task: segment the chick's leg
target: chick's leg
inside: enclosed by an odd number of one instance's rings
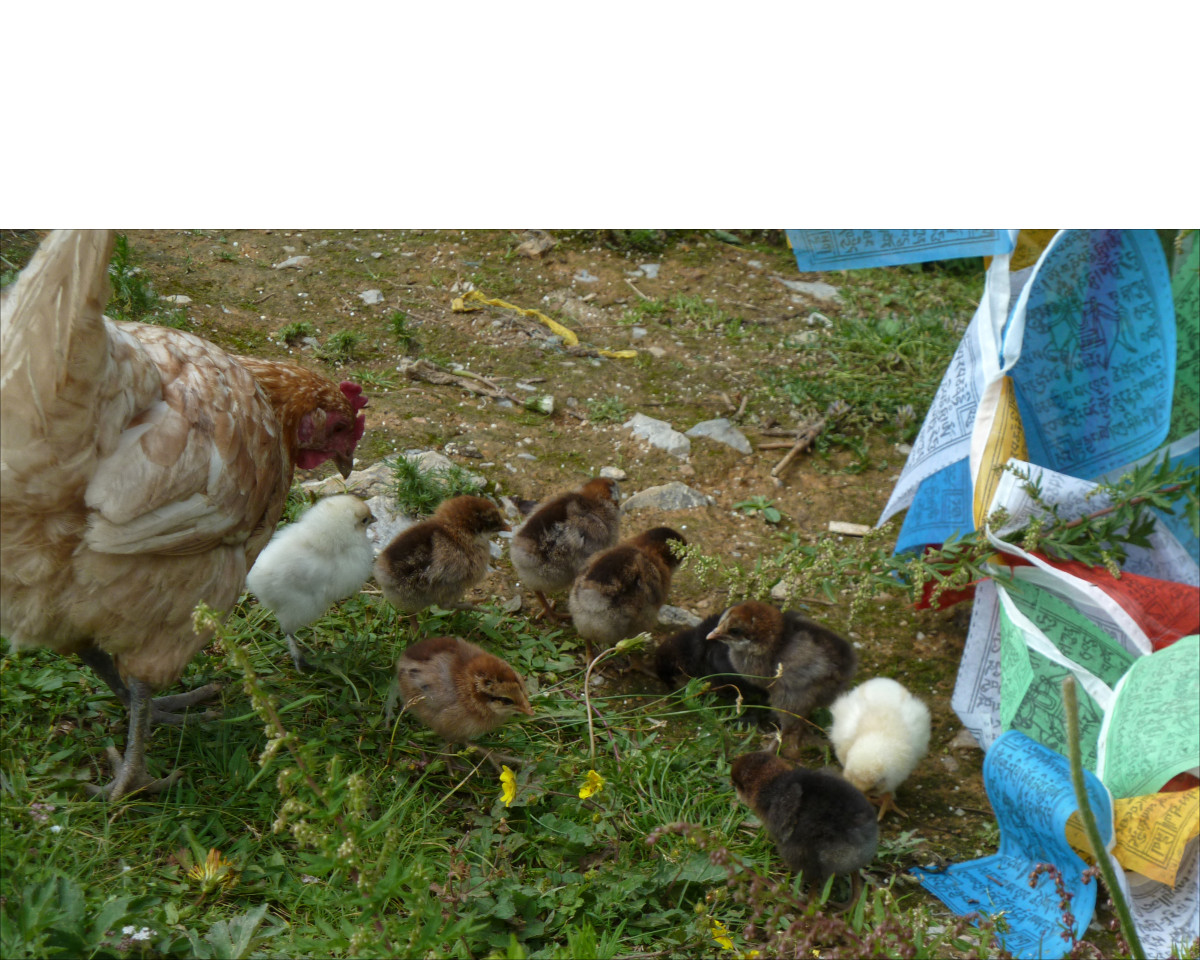
[[[286,637],[287,646],[296,670],[301,673],[311,672],[319,668],[305,656],[305,651],[293,635],[289,634]]]
[[[541,610],[535,615],[535,619],[539,621],[548,618],[554,621],[561,622],[565,622],[570,619],[569,615],[557,610],[553,601],[549,600],[543,592],[535,589],[534,594],[541,606]]]
[[[889,792],[881,795],[877,801],[879,806],[878,821],[882,821],[884,817],[888,812],[893,811],[904,817],[909,816],[895,804],[893,794]]]
[[[209,710],[202,714],[186,715],[178,712],[210,699],[221,691],[220,684],[208,684],[187,693],[157,698],[150,701],[150,721],[155,724],[182,725],[189,722],[215,719],[220,716],[220,710]],[[131,707],[131,694],[111,657],[105,651],[90,646],[79,653],[80,658],[113,692],[127,707]]]
[[[114,777],[106,787],[87,786],[92,795],[103,795],[112,801],[135,791],[157,793],[173,784],[183,771],[174,771],[166,777],[158,780],[150,780],[145,769],[145,748],[150,726],[152,698],[150,688],[140,680],[132,679],[129,685],[129,730],[125,753],[123,757],[110,747],[109,756],[114,768]]]

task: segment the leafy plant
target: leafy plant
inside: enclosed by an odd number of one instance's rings
[[[118,320],[141,320],[159,304],[150,280],[140,268],[134,265],[126,234],[118,234],[115,240],[114,250],[108,269],[112,293],[105,310],[107,315]]]
[[[392,312],[389,322],[392,333],[396,338],[402,350],[407,353],[416,345],[416,335],[405,312],[397,310]]]
[[[467,471],[455,464],[444,470],[425,471],[421,469],[417,459],[402,456],[388,462],[392,468],[395,482],[394,494],[400,508],[407,514],[418,517],[430,515],[442,501],[450,497],[478,493],[479,483]]]
[[[322,359],[328,362],[342,364],[351,362],[356,359],[358,347],[367,339],[361,334],[352,330],[340,330],[330,335],[320,349],[319,354]]]
[[[290,346],[307,337],[312,337],[314,330],[312,324],[307,321],[293,321],[283,326],[278,333],[279,338],[286,344]]]
[[[767,523],[776,524],[782,520],[784,515],[774,504],[775,500],[759,495],[734,504],[734,509],[741,509],[747,516],[760,515]]]
[[[603,398],[591,399],[586,402],[588,419],[594,422],[620,422],[629,419],[629,410],[620,398],[613,396]]]

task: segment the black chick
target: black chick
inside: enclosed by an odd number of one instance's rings
[[[850,875],[852,887],[851,899],[837,906],[844,907],[857,898],[863,882],[858,871],[872,861],[878,846],[878,826],[875,809],[863,793],[833,772],[801,769],[766,750],[739,756],[732,765],[731,779],[740,800],[760,818],[776,845],[778,853],[791,870],[802,874],[805,885],[819,889],[831,875]]]
[[[720,641],[729,648],[730,661],[734,670],[767,688],[770,702],[779,717],[782,735],[793,751],[804,737],[804,718],[817,707],[827,706],[849,686],[857,667],[857,654],[849,643],[827,628],[795,612],[785,611],[760,601],[748,601],[726,609],[716,627],[708,634],[709,641]]]
[[[654,662],[655,674],[671,690],[681,689],[693,677],[709,678],[712,690],[724,699],[733,700],[740,698],[746,707],[767,707],[770,702],[765,684],[758,684],[737,673],[732,665],[729,648],[725,644],[708,640],[708,636],[716,627],[723,615],[719,613],[708,617],[695,626],[683,630],[664,640],[656,649]]]

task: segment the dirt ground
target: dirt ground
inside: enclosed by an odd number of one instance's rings
[[[677,479],[713,498],[709,507],[672,513],[640,512],[623,519],[625,533],[660,524],[672,525],[708,553],[752,558],[774,548],[782,531],[812,543],[827,537],[829,520],[874,524],[905,460],[894,439],[868,434],[865,470],[859,453],[844,449],[801,454],[780,481],[770,475],[806,412],[794,408],[762,375],[797,365],[796,345],[838,314],[839,303],[792,291],[780,279],[852,284],[853,276],[799,274],[780,231],[737,231],[741,244],[726,243],[710,232],[595,231],[554,233],[555,246],[534,257],[520,252],[521,244],[544,239],[537,232],[297,230],[126,230],[133,262],[148,274],[158,296],[191,298],[169,308],[186,328],[236,352],[295,359],[361,382],[370,398],[367,433],[359,447],[360,467],[399,451],[435,449],[488,480],[492,493],[536,499],[570,488],[609,465],[625,471],[623,496]],[[950,745],[962,728],[949,704],[966,632],[969,605],[941,612],[915,612],[896,600],[880,598],[859,621],[847,625],[845,608],[814,603],[809,614],[850,635],[860,649],[859,680],[882,674],[896,677],[929,703],[934,718],[930,754],[897,796],[908,817],[885,820],[882,843],[907,865],[966,858],[995,850],[996,831],[980,775],[981,751]],[[733,416],[756,450],[748,455],[696,438],[685,462],[634,439],[620,424],[639,411],[684,431],[701,420]],[[411,381],[397,369],[407,356],[464,367],[519,399],[551,395],[556,408],[550,416],[448,386]],[[564,347],[538,321],[495,306],[455,313],[451,301],[469,290],[547,313],[579,335],[580,347]],[[721,608],[727,599],[719,588],[703,589],[687,570],[676,579],[670,602],[702,616]],[[24,262],[40,231],[4,231],[5,269]],[[756,496],[771,500],[785,516],[778,528],[733,506]],[[515,592],[513,569],[504,560],[483,593],[510,598]],[[332,336],[360,335],[339,360],[320,358]],[[313,342],[284,343],[280,332],[301,321],[311,325]],[[690,307],[651,315],[642,304],[685,298]],[[973,304],[946,304],[948,319],[966,324]],[[608,359],[596,351],[637,349],[633,359]],[[376,289],[382,298],[369,306],[359,294]],[[392,328],[399,310],[404,337]],[[303,255],[299,268],[280,264]]]

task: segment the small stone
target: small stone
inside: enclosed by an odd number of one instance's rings
[[[633,326],[631,329],[631,335],[633,339],[640,339],[645,337],[648,333],[647,327]]]
[[[659,264],[648,263],[639,265],[640,270],[644,273],[647,279],[653,280],[658,278],[658,275],[661,265]]]
[[[496,401],[496,407],[503,409],[512,409],[516,407],[513,401],[506,399],[501,399]]]
[[[955,736],[951,741],[949,745],[951,749],[979,749],[979,744],[971,731],[964,727]]]
[[[384,255],[380,252],[373,252],[369,255],[374,259],[380,259]]]
[[[655,359],[660,359],[666,355],[666,349],[656,346],[651,346],[644,349]]]
[[[649,508],[667,511],[672,510],[693,509],[706,506],[712,501],[709,497],[679,481],[673,481],[666,484],[648,488],[629,497],[621,506],[622,513]]]
[[[273,265],[273,269],[277,270],[291,268],[300,269],[308,264],[313,259],[309,256],[305,255],[298,255],[290,257],[279,263]]]
[[[369,289],[356,295],[367,305],[375,305],[383,302],[384,298],[382,292],[377,289]]]
[[[762,262],[757,260],[748,260],[747,263],[748,266],[755,269],[762,270],[763,266]]]
[[[721,418],[698,423],[686,432],[686,436],[695,438],[705,437],[733,448],[744,454],[752,453],[752,447],[743,433],[726,418]]]
[[[166,295],[159,298],[161,301],[178,305],[185,305],[193,302],[191,298],[185,295]]]
[[[606,466],[601,468],[599,474],[600,478],[611,479],[618,481],[625,481],[628,477],[627,472],[620,468],[611,466]]]
[[[830,301],[840,301],[841,299],[838,289],[830,284],[819,281],[814,282],[786,280],[782,278],[777,278],[784,286],[793,291],[816,299]]]
[[[515,455],[519,459],[530,461],[537,461],[538,458],[534,455],[527,453],[522,452]]]
[[[586,268],[580,270],[573,278],[574,281],[582,283],[597,283],[601,278],[592,274],[586,269]]]
[[[547,233],[540,233],[520,244],[516,249],[516,253],[521,256],[532,259],[538,259],[546,252],[555,246],[557,241]]]
[[[688,628],[695,626],[701,622],[702,618],[682,608],[665,604],[660,610],[658,616],[659,624],[667,626]]]
[[[771,599],[781,603],[789,599],[791,591],[791,584],[781,580],[772,587],[769,594]]]
[[[956,759],[948,754],[940,758],[941,763],[949,773],[953,774],[958,772],[960,766]]]
[[[517,595],[501,604],[501,609],[507,613],[515,613],[521,610],[523,601],[521,595]]]
[[[904,456],[908,456],[912,451],[912,446],[906,443],[896,443],[896,449],[898,453]]]
[[[644,439],[652,445],[678,458],[685,459],[690,451],[690,440],[681,433],[675,430],[667,423],[638,413],[623,425],[624,429],[632,430],[634,436]]]

